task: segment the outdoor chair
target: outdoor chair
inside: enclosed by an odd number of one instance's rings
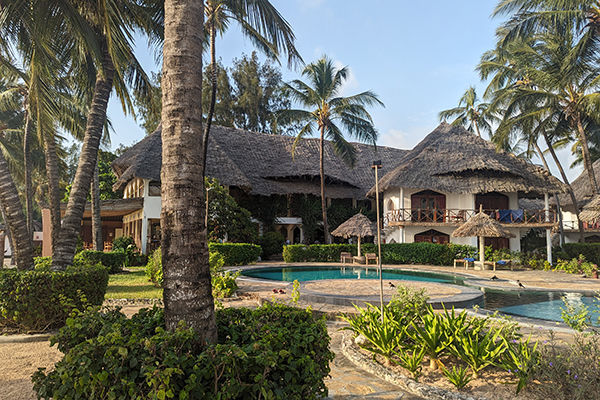
[[[351,253],[347,252],[341,252],[340,257],[340,262],[344,264],[347,260],[352,261],[353,261],[353,259]]]
[[[455,268],[460,265],[464,265],[467,270],[469,266],[472,266],[475,260],[474,258],[465,258],[461,259],[455,259],[454,262],[454,268]]]
[[[513,268],[511,260],[500,260],[494,263],[494,265],[493,270],[495,271],[497,266],[502,267],[509,267],[512,272]]]
[[[379,263],[379,260],[376,254],[374,253],[366,253],[365,256],[366,264],[369,265],[370,260],[374,260],[376,265],[377,264]]]

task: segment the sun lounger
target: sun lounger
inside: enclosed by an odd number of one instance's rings
[[[461,259],[455,259],[454,262],[454,268],[455,268],[460,265],[464,265],[467,270],[470,265],[472,266],[475,259],[473,258],[465,258]]]
[[[377,264],[379,263],[379,260],[376,254],[374,253],[366,253],[365,256],[366,264],[369,265],[370,260],[374,260],[376,265]]]
[[[353,260],[351,253],[347,252],[341,252],[340,257],[340,262],[344,264],[348,261],[352,262]]]

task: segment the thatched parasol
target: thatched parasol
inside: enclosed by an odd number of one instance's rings
[[[506,230],[504,228],[501,224],[483,212],[481,204],[479,213],[472,217],[470,219],[455,230],[452,235],[455,237],[470,237],[475,236],[479,237],[480,251],[480,259],[483,269],[484,255],[484,237],[514,237],[514,235]]]
[[[334,236],[348,238],[356,236],[358,239],[358,256],[361,257],[361,237],[374,236],[376,232],[374,224],[363,214],[360,213],[355,215],[337,227],[331,234]]]
[[[588,204],[584,206],[582,211],[579,216],[582,221],[591,223],[592,222],[597,222],[600,218],[600,195],[595,195]]]

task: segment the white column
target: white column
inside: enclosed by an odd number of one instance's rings
[[[546,229],[546,234],[547,256],[547,260],[551,265],[552,263],[552,248],[551,229]],[[545,220],[546,222],[550,222],[549,198],[548,193],[547,192],[544,196],[545,212]]]
[[[147,254],[147,245],[149,233],[149,228],[148,219],[144,213],[142,220],[141,237],[141,248],[142,254]]]
[[[405,205],[404,198],[404,189],[400,187],[400,194],[399,211],[400,215],[404,215],[404,209]],[[400,229],[400,243],[405,243],[405,229],[403,225]]]

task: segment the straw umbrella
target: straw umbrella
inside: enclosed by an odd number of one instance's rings
[[[590,223],[597,222],[600,218],[600,195],[595,195],[588,204],[584,206],[579,216],[582,221]]]
[[[375,236],[375,228],[372,222],[363,214],[360,213],[355,215],[340,225],[331,234],[334,236],[348,238],[356,236],[358,239],[358,256],[361,257],[361,237],[371,236]]]
[[[470,219],[455,230],[452,235],[455,237],[468,237],[477,236],[479,239],[479,246],[481,266],[483,270],[484,256],[484,237],[514,237],[514,235],[506,230],[501,224],[483,212],[481,204],[479,213],[472,217]]]

